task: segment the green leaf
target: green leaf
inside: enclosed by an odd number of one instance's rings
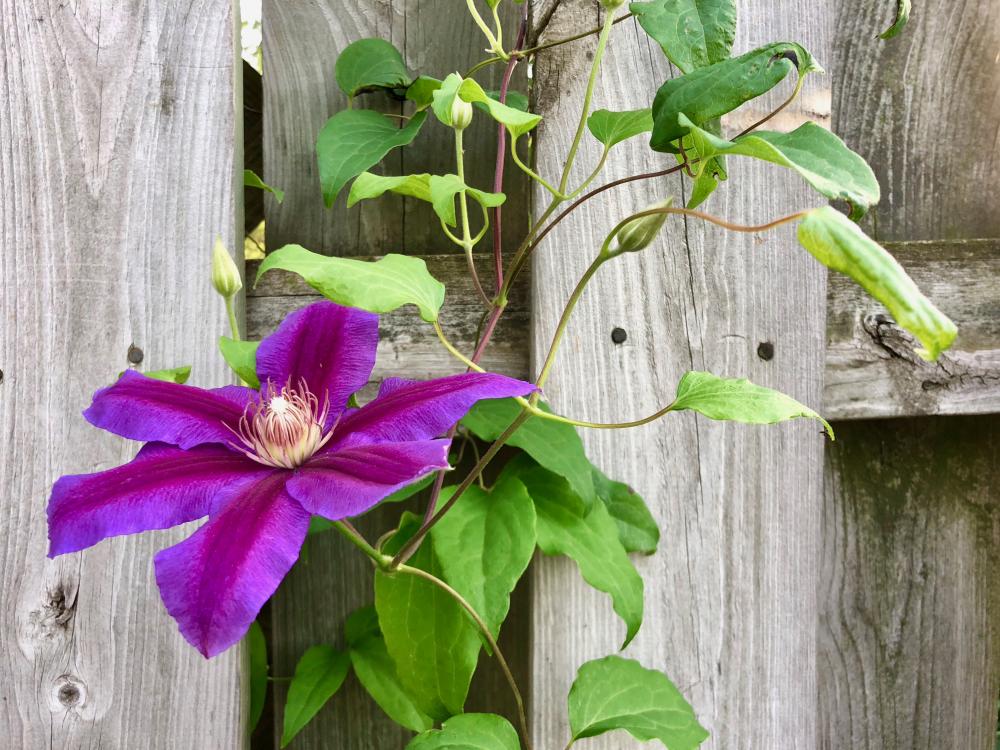
[[[802,176],[812,187],[831,200],[845,200],[852,205],[852,219],[859,220],[880,197],[880,189],[876,176],[863,158],[848,148],[840,138],[815,123],[808,122],[788,133],[757,131],[729,142],[695,125],[682,113],[679,117],[680,123],[690,129],[690,134],[699,155],[702,159],[720,154],[749,156],[792,169]]]
[[[340,88],[348,97],[352,98],[361,93],[379,90],[394,90],[407,88],[412,83],[412,77],[407,69],[400,52],[390,43],[380,38],[369,38],[353,42],[340,53],[335,65],[335,78]]]
[[[671,411],[693,410],[713,420],[734,421],[751,424],[770,424],[801,417],[815,419],[822,423],[830,438],[834,438],[832,427],[819,414],[781,392],[756,385],[745,379],[732,379],[722,378],[707,372],[690,371],[684,374],[677,388],[676,398],[671,406]]]
[[[190,365],[187,365],[173,368],[150,371],[142,373],[146,377],[158,380],[182,384],[186,383],[189,378],[192,369]]]
[[[527,489],[536,507],[538,547],[547,555],[565,555],[575,561],[584,580],[593,587],[611,596],[614,609],[628,629],[622,649],[634,638],[642,622],[643,612],[643,582],[619,539],[617,526],[603,503],[595,503],[588,513],[582,501],[563,478],[539,466],[517,473]]]
[[[273,187],[264,182],[253,170],[248,169],[244,169],[244,186],[256,188],[269,192],[274,195],[277,202],[282,203],[284,196],[284,191]]]
[[[425,173],[400,176],[387,176],[377,175],[370,172],[362,172],[353,183],[347,201],[347,206],[351,207],[360,201],[379,197],[386,192],[392,192],[430,202],[431,198],[428,184],[431,175]]]
[[[594,504],[596,495],[591,474],[591,465],[584,452],[582,441],[573,426],[532,416],[508,440],[509,445],[520,448],[545,468],[567,479],[575,492],[588,507]],[[521,412],[521,407],[512,399],[480,400],[461,421],[463,425],[483,441],[495,441]]]
[[[520,744],[517,733],[507,720],[499,715],[471,713],[456,716],[445,722],[440,730],[431,730],[423,733],[412,739],[405,750],[520,750]]]
[[[455,505],[431,530],[436,552],[447,582],[460,593],[483,618],[495,638],[509,610],[510,595],[532,558],[536,542],[534,505],[523,484],[515,476],[504,476],[488,493],[475,486],[469,487]],[[450,498],[456,488],[451,486],[442,492],[442,502]]]
[[[317,142],[317,154],[320,180],[326,206],[332,206],[342,188],[353,178],[378,163],[393,149],[411,143],[418,133],[426,117],[426,112],[417,112],[400,128],[398,120],[386,117],[371,110],[351,110],[340,111],[327,121],[320,133]]]
[[[455,197],[464,191],[487,209],[501,205],[505,200],[506,196],[502,193],[489,193],[468,187],[457,175],[450,174],[441,176],[435,175],[429,177],[429,188],[431,200],[435,212],[447,226],[456,226],[455,203]]]
[[[354,646],[372,635],[381,635],[376,611],[373,605],[369,605],[353,611],[345,620],[344,628],[345,638],[349,646]]]
[[[387,651],[395,663],[400,682],[420,711],[437,721],[462,712],[480,649],[479,635],[462,609],[447,593],[424,579],[401,572],[390,573],[375,571],[375,604]],[[432,537],[424,540],[408,563],[440,578],[442,574]],[[385,546],[386,554],[395,554],[420,526],[419,519],[408,513],[403,516],[399,530]]]
[[[449,226],[456,226],[455,197],[463,191],[486,207],[491,208],[502,204],[506,197],[503,193],[489,193],[469,187],[455,174],[440,175],[418,174],[403,176],[381,176],[364,171],[353,183],[348,200],[348,208],[361,200],[375,198],[389,191],[419,199],[431,203],[437,215]]]
[[[463,101],[481,104],[493,119],[507,127],[513,138],[517,138],[535,127],[542,118],[540,116],[523,111],[513,106],[502,104],[490,95],[473,79],[464,79],[456,72],[446,77],[439,88],[433,92],[433,110],[438,119],[445,125],[451,126],[451,108],[455,97],[459,96]]]
[[[433,93],[440,88],[442,81],[428,76],[421,75],[408,87],[405,94],[406,98],[414,103],[419,111],[427,108],[431,106],[433,102]]]
[[[433,472],[420,479],[392,493],[379,502],[379,506],[388,503],[400,502],[406,500],[431,485],[435,478],[437,472]],[[326,531],[334,527],[334,522],[328,520],[320,516],[313,516],[311,519],[308,533],[313,534]]]
[[[529,108],[529,100],[527,95],[518,91],[508,89],[505,105],[523,112],[528,112]],[[500,92],[497,90],[489,90],[485,93],[492,99],[498,102],[500,101]],[[473,105],[488,113],[488,110],[484,104],[477,102]]]
[[[445,287],[428,272],[424,261],[419,258],[390,254],[376,261],[368,261],[319,255],[297,245],[287,245],[267,256],[260,266],[257,278],[275,268],[293,272],[299,275],[311,286],[333,302],[377,313],[389,312],[407,304],[416,304],[422,318],[429,323],[435,321],[444,300]]]
[[[263,712],[268,682],[268,675],[267,646],[265,638],[258,622],[254,621],[251,625],[246,638],[248,644],[249,660],[249,683],[250,697],[249,730],[252,734],[258,723]]]
[[[350,656],[356,677],[372,698],[391,720],[415,732],[421,732],[433,726],[433,720],[419,709],[413,700],[400,684],[395,664],[391,658],[381,635],[371,635],[361,640],[350,648]]]
[[[640,741],[658,740],[669,750],[694,750],[710,735],[699,723],[690,705],[667,677],[660,672],[644,668],[636,661],[615,656],[610,656],[585,663],[579,670],[568,697],[570,727],[574,740],[596,736],[612,730],[624,730]]]
[[[239,377],[252,388],[260,388],[259,380],[256,372],[256,353],[260,342],[254,341],[247,341],[235,340],[224,336],[219,338],[219,349],[226,362],[235,373]]]
[[[650,2],[632,2],[629,7],[646,33],[658,43],[666,56],[684,73],[728,59],[735,38],[737,23],[737,10],[735,0],[654,0]]]
[[[649,554],[655,553],[660,537],[660,532],[657,524],[645,502],[632,488],[623,483],[611,480],[596,467],[592,467],[594,483],[598,497],[604,504],[618,528],[618,536],[627,552],[637,552]]]
[[[810,253],[826,266],[850,277],[886,307],[899,324],[919,339],[924,348],[917,350],[917,354],[932,362],[952,344],[957,334],[955,324],[924,296],[896,260],[880,245],[866,236],[858,226],[829,206],[809,211],[799,225],[798,240]]]
[[[674,152],[678,149],[671,143],[686,134],[688,128],[677,121],[682,112],[693,122],[700,126],[735,109],[744,103],[765,93],[782,81],[788,74],[797,69],[800,76],[821,69],[808,52],[798,44],[781,42],[764,46],[738,57],[719,62],[667,81],[657,92],[652,108],[654,123],[650,145],[653,150]]]
[[[636,110],[617,112],[606,110],[596,110],[588,117],[587,126],[592,135],[608,149],[619,143],[642,133],[651,131],[653,127],[653,121],[650,108]]]
[[[285,747],[338,690],[345,680],[351,663],[348,654],[340,652],[327,645],[317,645],[308,649],[298,662],[294,675],[289,685],[284,714],[284,720],[281,747]]]
[[[879,38],[886,40],[893,38],[903,30],[908,22],[911,10],[911,0],[896,0],[897,4],[896,16],[893,24],[887,29],[879,35]]]

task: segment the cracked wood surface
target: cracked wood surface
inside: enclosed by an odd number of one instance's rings
[[[713,422],[688,414],[680,414],[636,430],[585,432],[588,453],[612,476],[632,484],[650,504],[665,536],[657,555],[637,561],[646,583],[646,618],[637,638],[624,654],[669,674],[712,734],[704,748],[815,749],[817,681],[815,647],[823,439],[815,425],[799,421],[769,428]],[[558,411],[594,421],[618,421],[648,414],[671,400],[678,380],[685,370],[705,370],[778,388],[815,407],[822,395],[826,274],[798,245],[790,228],[759,236],[732,235],[697,223],[671,222],[655,246],[604,266],[591,285],[567,334],[547,394]],[[540,559],[534,568],[532,689],[536,748],[564,747],[569,733],[563,708],[578,665],[618,650],[624,631],[605,596],[588,588],[567,559]],[[552,233],[535,256],[533,283],[533,357],[539,362],[570,290],[615,221],[666,195],[686,198],[679,176],[623,186],[584,206]],[[542,53],[534,68],[538,112],[544,116],[537,138],[538,170],[548,178],[557,175],[573,132],[595,42],[593,38]],[[632,20],[616,25],[594,107],[623,110],[648,106],[655,89],[671,73],[661,51]],[[739,222],[765,221],[817,202],[805,187],[763,164],[731,159],[731,178],[706,205],[709,211]],[[802,41],[823,63],[829,61],[832,15],[822,3],[780,0],[763,13],[742,1],[737,53],[786,36]],[[600,182],[670,165],[673,157],[651,153],[642,138],[618,145]],[[584,0],[558,2],[539,41],[562,37],[599,24],[598,4]],[[827,82],[815,75],[807,81],[805,103],[828,102]],[[599,151],[586,135],[574,182],[591,170]],[[612,734],[587,741],[593,749],[622,747],[622,737]],[[769,362],[757,357],[759,342],[773,342],[777,355]],[[616,346],[609,335],[615,326],[627,330],[628,340]],[[772,98],[775,104],[788,95],[791,81]]]
[[[1000,493],[998,486],[1000,416],[869,421],[838,425],[838,441],[828,447],[820,631],[820,747],[824,750],[936,750],[940,748],[993,749],[1000,673]],[[907,407],[921,408],[926,397],[944,412],[998,390],[977,378],[982,358],[962,355],[981,346],[976,339],[996,330],[999,287],[996,263],[982,267],[979,252],[1000,239],[1000,217],[992,187],[1000,180],[1000,89],[996,53],[1000,45],[1000,4],[947,0],[929,0],[918,7],[905,31],[887,44],[869,41],[870,30],[886,26],[893,9],[863,0],[849,0],[839,5],[834,129],[869,161],[880,181],[883,197],[867,224],[879,242],[929,240],[924,250],[952,270],[921,281],[962,319],[964,296],[984,292],[992,302],[985,317],[960,327],[958,353],[947,352],[941,368],[921,373],[906,364],[910,349],[891,328],[872,324],[903,382],[935,384]],[[953,393],[935,386],[941,369],[973,374]],[[989,359],[996,363],[996,342],[984,346]]]
[[[116,538],[79,553],[46,560],[46,504],[53,481],[61,475],[105,470],[132,458],[136,445],[92,427],[80,415],[94,391],[129,366],[128,351],[142,350],[141,370],[191,364],[198,385],[221,385],[231,378],[215,350],[216,336],[226,328],[224,308],[207,281],[211,242],[216,235],[237,246],[238,137],[234,9],[231,0],[151,0],[78,3],[0,0],[0,237],[0,505],[0,746],[11,748],[240,748],[245,739],[240,647],[207,661],[183,639],[161,602],[153,574],[153,553],[183,538],[194,528]]]

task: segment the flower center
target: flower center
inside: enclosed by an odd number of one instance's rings
[[[279,390],[269,382],[261,391],[261,397],[258,404],[248,407],[240,421],[237,435],[243,444],[239,449],[252,459],[264,465],[291,469],[301,465],[326,443],[332,435],[332,429],[323,433],[329,409],[327,402],[321,408],[317,397],[309,391],[305,383],[301,380],[297,387],[289,383]]]

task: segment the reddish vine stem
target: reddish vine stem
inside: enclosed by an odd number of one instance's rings
[[[502,221],[501,207],[497,206],[493,211],[493,250],[496,294],[499,298],[503,288]],[[487,323],[479,340],[471,361],[477,364],[490,340],[505,306],[495,299],[492,304]],[[504,125],[498,123],[497,136],[497,154],[493,187],[493,193],[503,192],[504,173],[506,154],[507,133]],[[443,488],[446,470],[439,470],[435,479],[424,515],[422,527],[431,523],[435,513],[438,499]],[[500,103],[506,103],[510,82],[519,58],[512,54],[507,63],[502,80],[499,97]],[[519,30],[513,51],[519,51],[523,46],[527,36],[528,10],[529,2],[523,2]],[[457,430],[457,423],[449,430],[448,439],[453,439]],[[479,283],[473,266],[472,270],[475,283]]]

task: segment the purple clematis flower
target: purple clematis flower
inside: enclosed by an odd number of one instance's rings
[[[494,374],[470,373],[424,382],[386,379],[375,399],[358,410],[347,407],[349,397],[367,383],[374,364],[378,333],[377,315],[321,301],[288,316],[275,333],[261,341],[256,358],[261,391],[235,385],[209,390],[155,380],[129,370],[113,385],[97,392],[84,415],[95,426],[146,444],[131,463],[100,473],[62,477],[55,483],[48,509],[50,557],[80,550],[112,536],[166,528],[208,516],[209,520],[187,539],[155,555],[155,575],[164,602],[183,636],[208,658],[238,642],[297,558],[313,513],[334,521],[363,513],[391,493],[432,471],[447,467],[449,440],[439,438],[478,400],[525,395],[535,389],[531,384]]]

